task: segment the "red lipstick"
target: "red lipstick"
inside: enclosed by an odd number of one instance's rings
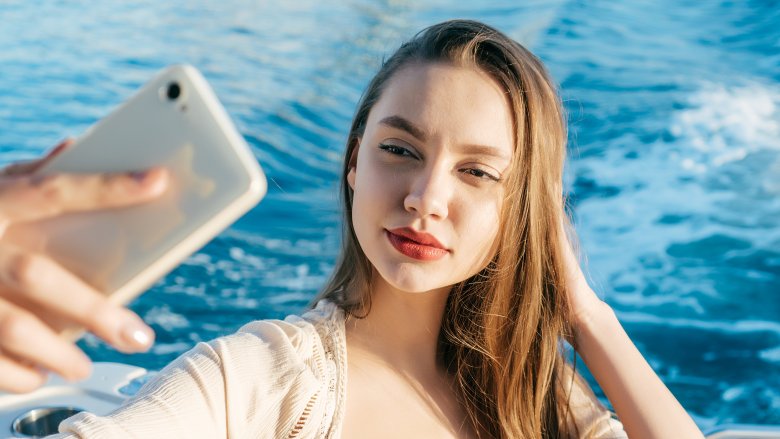
[[[430,261],[439,259],[443,257],[449,252],[433,235],[423,232],[419,232],[407,227],[390,230],[386,230],[386,234],[390,242],[396,250],[408,257],[424,261]]]

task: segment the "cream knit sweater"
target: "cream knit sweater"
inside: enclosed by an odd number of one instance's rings
[[[290,316],[283,320],[256,321],[246,325],[235,334],[198,345],[170,364],[120,408],[102,418],[86,412],[78,414],[60,424],[60,433],[52,438],[340,438],[345,401],[347,353],[343,311],[330,301],[323,300],[313,309],[300,316]],[[598,402],[589,389],[575,387],[571,399],[571,408],[582,437],[611,438],[627,438],[621,426]]]

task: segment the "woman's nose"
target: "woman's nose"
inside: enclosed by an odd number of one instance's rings
[[[432,169],[421,173],[413,179],[409,192],[404,199],[404,206],[407,211],[415,213],[422,218],[429,217],[434,217],[440,219],[446,218],[448,214],[448,208],[452,193],[452,184],[449,182],[447,173],[440,170]]]

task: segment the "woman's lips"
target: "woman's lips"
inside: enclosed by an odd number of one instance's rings
[[[386,230],[386,234],[390,242],[396,250],[408,257],[424,261],[430,261],[439,259],[445,256],[449,251],[445,248],[431,235],[420,233],[408,228],[399,228],[401,229]]]

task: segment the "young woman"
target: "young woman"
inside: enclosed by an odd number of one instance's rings
[[[458,20],[431,26],[400,47],[383,65],[364,93],[348,136],[343,172],[344,237],[342,253],[332,278],[307,313],[282,320],[249,323],[236,334],[197,346],[167,367],[122,408],[104,418],[82,413],[62,423],[60,437],[243,437],[310,438],[454,437],[547,438],[687,438],[702,437],[698,429],[632,344],[611,310],[588,286],[568,242],[562,180],[566,141],[564,116],[556,90],[539,60],[516,42],[482,23]],[[623,425],[612,417],[565,359],[560,344],[565,338],[575,347],[607,395]]]

